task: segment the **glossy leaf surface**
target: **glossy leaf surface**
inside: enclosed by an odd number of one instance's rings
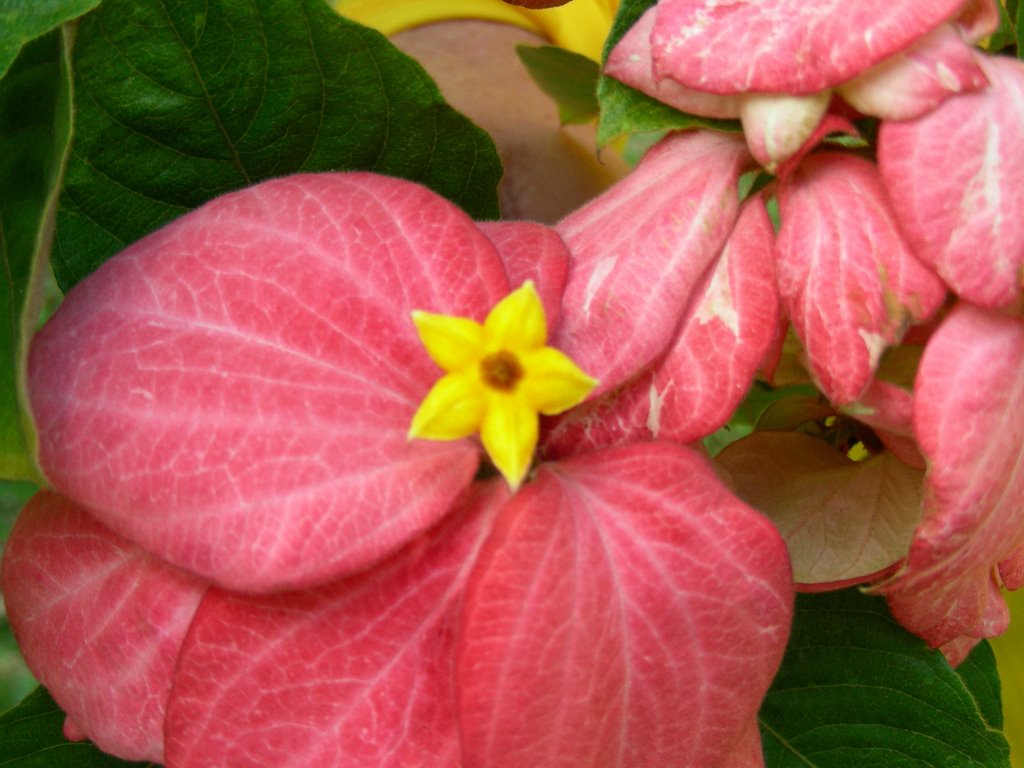
[[[61,24],[72,20],[96,7],[102,0],[34,0],[30,3],[8,2],[0,6],[0,77],[4,76],[24,45],[54,29]]]
[[[75,88],[78,128],[61,205],[54,262],[61,287],[69,287],[113,254],[177,216],[218,195],[270,178],[301,171],[369,170],[420,181],[484,219],[498,216],[496,186],[502,170],[489,137],[445,104],[425,72],[376,32],[340,18],[321,0],[233,0],[211,4],[197,0],[169,3],[158,0],[109,0],[81,23],[76,46]]]
[[[990,648],[983,644],[954,671],[938,652],[930,651],[892,620],[882,600],[851,591],[798,596],[793,631],[783,664],[762,706],[759,718],[763,737],[766,768],[852,768],[869,765],[873,768],[1009,768],[1008,749],[1003,736],[998,677]]]
[[[64,713],[43,688],[38,688],[16,707],[0,714],[0,763],[11,768],[158,768],[157,764],[149,762],[126,762],[100,751],[90,742],[69,742],[63,737],[62,727],[65,717]]]
[[[0,279],[0,478],[39,480],[32,455],[34,436],[24,410],[20,388],[31,334],[35,329],[40,309],[41,285],[52,236],[59,186],[71,125],[67,65],[61,33],[55,32],[26,46],[0,84]]]

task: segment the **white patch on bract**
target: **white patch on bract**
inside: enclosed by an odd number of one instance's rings
[[[614,268],[616,261],[615,257],[606,257],[597,263],[586,285],[583,311],[585,315],[589,316],[591,304],[597,292]]]
[[[660,417],[661,411],[668,388],[663,392],[659,393],[655,384],[652,383],[649,390],[649,411],[646,425],[654,438],[657,438],[660,428]]]
[[[713,275],[707,290],[698,308],[695,318],[701,325],[705,325],[717,318],[738,338],[740,334],[739,321],[739,316],[732,298],[729,274],[729,256],[727,250],[721,257]]]
[[[962,88],[961,81],[951,69],[940,61],[936,66],[936,75],[940,84],[945,90],[953,92],[959,92]]]
[[[870,365],[873,371],[876,368],[881,356],[889,344],[884,337],[878,334],[862,329],[858,329],[858,334],[862,339],[869,354]]]

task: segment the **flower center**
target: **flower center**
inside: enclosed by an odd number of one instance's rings
[[[523,376],[524,372],[516,356],[508,351],[502,350],[494,354],[487,356],[480,361],[481,375],[484,383],[492,388],[504,391],[511,391]]]

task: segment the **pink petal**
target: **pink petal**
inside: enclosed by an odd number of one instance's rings
[[[905,48],[956,13],[964,0],[830,0],[814,3],[797,0],[765,0],[746,2],[724,2],[720,0],[660,0],[651,39],[655,77],[670,77],[686,87],[715,94],[750,92],[809,94],[835,86]]]
[[[512,221],[479,222],[479,227],[497,249],[504,263],[511,288],[518,288],[527,280],[533,280],[544,308],[549,329],[556,324],[560,313],[562,293],[564,289],[568,269],[569,253],[568,248],[554,229],[537,223]]]
[[[40,436],[40,463],[54,487],[92,509],[101,521],[169,562],[233,588],[259,591],[307,585],[362,567],[390,553],[441,517],[475,472],[478,451],[470,442],[407,441],[407,427],[419,402],[439,374],[417,338],[409,313],[415,309],[481,318],[509,289],[502,265],[491,244],[465,215],[443,199],[412,183],[366,174],[324,174],[278,179],[217,199],[128,248],[73,290],[32,346],[29,389]]]
[[[600,382],[592,397],[613,389],[648,366],[674,338],[676,328],[698,280],[721,249],[733,227],[738,209],[737,182],[749,157],[741,139],[708,132],[673,134],[655,146],[629,176],[558,224],[557,228],[571,251],[570,272],[563,299],[562,319],[554,334],[553,344],[567,353],[581,368]]]
[[[475,487],[444,523],[369,571],[317,590],[252,598],[213,589],[202,605],[184,647],[167,715],[167,764],[182,768],[228,765],[234,767],[365,766],[375,768],[449,768],[459,764],[453,647],[465,581],[498,511],[509,495],[503,483]]]
[[[907,549],[920,514],[922,472],[906,465],[888,451],[855,463],[821,440],[801,433],[758,431],[729,445],[715,459],[727,473],[738,496],[773,519],[786,542],[793,561],[794,579],[799,587],[833,587],[865,582],[899,561]]]
[[[794,327],[805,346],[813,373],[829,399],[840,405],[856,400],[867,385],[886,346],[898,342],[908,323],[926,318],[939,307],[945,295],[941,282],[915,259],[896,226],[875,167],[861,158],[831,153],[812,155],[781,186],[779,195],[782,224],[777,241],[777,264],[780,294]]]
[[[638,440],[663,439],[690,444],[723,425],[747,392],[774,339],[778,312],[772,247],[775,234],[760,196],[746,202],[720,257],[711,265],[694,294],[669,351],[645,374],[603,397],[568,412],[544,439],[544,452],[550,456],[564,456],[599,447]]]
[[[879,139],[879,164],[899,224],[916,254],[926,264],[931,265],[958,295],[974,303],[991,309],[1021,305],[1024,266],[1024,219],[1019,214],[1024,208],[1024,182],[1019,171],[1024,165],[1024,64],[1006,57],[988,57],[978,54],[977,59],[992,86],[986,90],[952,99],[918,120],[905,123],[883,123]]]
[[[610,53],[605,64],[605,74],[630,86],[657,100],[685,113],[715,118],[738,118],[740,114],[740,99],[736,96],[725,96],[706,93],[688,88],[669,78],[655,78],[652,68],[651,37],[658,9],[653,7],[644,13],[623,37]]]
[[[1000,562],[1019,555],[1024,539],[1024,318],[1001,316],[964,304],[954,309],[927,345],[915,386],[914,423],[918,441],[928,462],[925,511],[902,570],[879,590],[888,595],[896,619],[936,647],[963,637],[991,637],[1004,630],[1009,616],[999,590],[996,568]]]
[[[952,24],[943,24],[902,52],[884,60],[841,86],[838,91],[848,103],[862,113],[879,117],[885,120],[909,120],[929,112],[950,97],[959,93],[983,88],[989,83],[977,62],[972,48],[965,42]]]
[[[207,587],[204,583],[163,563],[100,525],[73,502],[52,493],[40,492],[26,505],[11,533],[3,557],[2,588],[9,619],[29,667],[69,717],[64,731],[73,739],[89,738],[105,751],[128,760],[164,761],[163,721],[173,673],[185,634]]]
[[[504,508],[468,587],[458,666],[465,768],[488,768],[499,765],[573,768],[760,765],[760,751],[749,748],[758,707],[782,656],[791,616],[792,598],[787,554],[772,525],[731,496],[698,454],[672,445],[654,443],[609,450],[542,467],[538,476]],[[746,747],[731,755],[741,737]]]

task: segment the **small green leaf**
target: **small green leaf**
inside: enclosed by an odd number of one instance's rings
[[[612,78],[602,77],[598,86],[598,97],[601,107],[597,136],[598,146],[603,147],[620,135],[641,132],[650,132],[670,130],[687,130],[700,128],[732,132],[742,132],[739,121],[707,118],[681,112],[642,93]]]
[[[1002,733],[999,682],[991,649],[984,642],[954,671],[939,652],[927,649],[921,640],[906,632],[892,619],[882,598],[863,595],[854,589],[838,592],[798,596],[793,631],[783,664],[759,712],[767,768],[1009,768],[1009,748]]]
[[[708,118],[683,113],[644,94],[612,78],[601,75],[597,90],[600,112],[597,136],[598,147],[602,147],[623,134],[704,128],[714,130],[741,132],[739,121]],[[657,0],[622,0],[604,49],[605,60],[614,46],[648,8],[654,5]]]
[[[4,265],[0,278],[0,478],[36,480],[40,477],[34,465],[34,433],[20,394],[21,379],[29,340],[38,319],[58,194],[70,133],[69,83],[62,31],[56,30],[26,45],[0,84],[0,261]]]
[[[98,6],[101,0],[0,0],[0,77],[3,77],[24,44],[47,33],[62,24],[76,18]]]
[[[59,284],[66,289],[125,246],[217,195],[289,173],[337,170],[368,170],[418,181],[454,201],[477,218],[497,218],[497,186],[502,170],[490,137],[444,103],[435,84],[417,63],[400,52],[379,33],[339,17],[321,0],[177,0],[109,0],[81,22],[75,55],[76,135],[62,199],[53,261]]]
[[[587,123],[597,117],[599,109],[596,92],[600,71],[598,64],[585,56],[554,46],[543,46],[533,47],[517,44],[516,51],[531,77],[545,93],[556,101],[562,125]]]
[[[986,46],[989,51],[995,53],[1011,45],[1015,45],[1017,41],[1014,22],[1017,4],[1016,0],[1010,0],[1006,3],[1000,2],[998,6],[1000,18],[999,28],[990,38]]]
[[[0,715],[0,766],[7,768],[129,768],[159,768],[153,763],[129,763],[101,752],[89,742],[69,742],[63,737],[62,728],[65,716],[46,691],[40,686],[17,706]]]

